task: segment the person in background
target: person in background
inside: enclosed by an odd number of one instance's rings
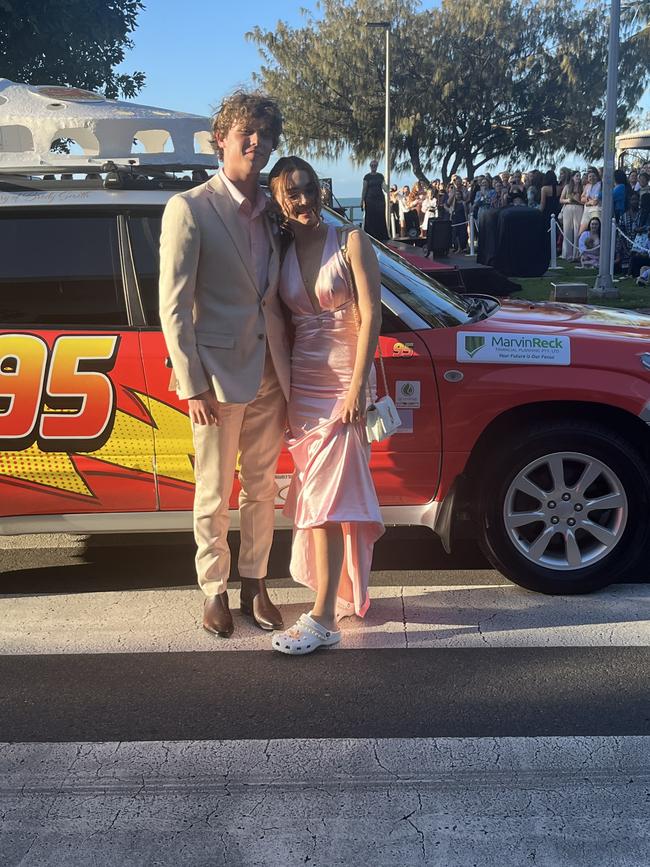
[[[580,235],[579,242],[579,248],[581,260],[581,267],[588,268],[597,268],[599,264],[600,250],[600,245],[601,223],[599,218],[594,217],[589,221],[588,228]]]
[[[625,171],[618,169],[614,173],[613,204],[614,216],[618,223],[628,207],[630,192],[628,181]]]
[[[506,195],[501,177],[498,174],[493,180],[492,186],[495,193],[495,207],[501,208],[506,204],[505,199]]]
[[[631,188],[633,192],[638,192],[639,188],[638,183],[638,173],[635,169],[631,169],[628,176],[628,180],[630,184]]]
[[[437,217],[437,202],[432,185],[429,185],[425,192],[424,198],[421,203],[421,212],[422,216],[421,223],[421,237],[426,238],[429,221]]]
[[[456,252],[461,253],[465,253],[467,249],[468,239],[467,227],[466,222],[467,218],[466,207],[467,195],[461,177],[456,175],[452,180],[449,190],[449,196],[446,207],[451,219],[452,225],[452,244]]]
[[[638,228],[630,253],[630,261],[629,272],[631,276],[638,278],[642,270],[645,270],[650,264],[650,227]]]
[[[587,172],[587,182],[585,186],[583,183],[583,190],[581,201],[584,206],[580,229],[581,233],[587,230],[592,218],[597,218],[600,222],[601,211],[602,189],[602,185],[599,172],[596,168],[590,167]]]
[[[635,192],[631,192],[628,209],[624,212],[619,220],[618,224],[620,231],[616,233],[615,264],[618,272],[627,273],[630,267],[631,251],[634,241],[640,226],[639,195]]]
[[[511,174],[509,189],[511,193],[517,191],[522,192],[525,196],[525,186],[523,182],[522,175],[521,171],[516,170]]]
[[[561,193],[566,185],[567,185],[572,174],[571,170],[567,166],[562,166],[558,174],[558,186],[561,195]]]
[[[563,189],[560,198],[560,202],[562,206],[562,219],[563,231],[562,258],[567,261],[580,262],[578,245],[582,215],[584,207],[581,201],[582,191],[581,172],[575,171]]]
[[[400,236],[405,238],[407,230],[406,223],[406,218],[409,208],[408,204],[410,195],[410,189],[408,185],[403,185],[398,194],[399,214]]]
[[[544,176],[540,192],[540,208],[545,218],[546,224],[550,225],[552,214],[557,218],[561,208],[559,192],[560,192],[558,181],[554,171],[549,169]]]
[[[530,207],[538,207],[540,203],[540,193],[542,184],[537,176],[539,174],[535,169],[526,173],[525,182],[527,205]]]
[[[411,188],[407,201],[407,209],[405,217],[406,227],[406,233],[410,238],[419,237],[420,219],[420,188],[418,180]]]
[[[399,233],[400,220],[399,205],[399,194],[397,185],[392,184],[389,193],[391,221],[390,233],[391,237],[396,237]]]
[[[640,217],[640,223],[641,227],[650,225],[650,187],[649,183],[650,175],[647,171],[640,171],[638,177],[638,185]]]
[[[381,242],[388,240],[388,236],[385,215],[384,176],[378,172],[378,161],[373,159],[370,163],[370,171],[364,176],[361,200],[361,206],[364,213],[364,231]]]
[[[485,177],[480,180],[479,189],[474,199],[472,210],[473,215],[476,220],[479,220],[480,212],[484,209],[489,209],[496,206],[497,194],[491,187],[488,179]]]

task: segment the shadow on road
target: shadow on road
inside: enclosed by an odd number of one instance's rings
[[[133,537],[92,537],[77,547],[41,550],[32,548],[0,551],[0,593],[66,593],[112,591],[195,585],[194,542],[189,534],[161,534]],[[491,568],[477,547],[471,543],[464,543],[457,553],[448,556],[435,536],[418,528],[390,528],[375,547],[373,570],[391,571],[446,570],[485,570]],[[291,539],[290,531],[276,531],[269,564],[269,578],[291,584],[288,571]],[[239,538],[234,532],[230,539],[233,567],[230,575],[235,580]]]

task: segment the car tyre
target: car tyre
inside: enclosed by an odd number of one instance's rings
[[[479,501],[479,542],[490,562],[511,581],[527,589],[547,594],[569,594],[588,593],[634,575],[643,563],[650,545],[650,523],[647,518],[650,499],[650,477],[645,460],[632,444],[622,436],[594,423],[562,423],[546,425],[543,430],[530,428],[521,430],[516,438],[505,442],[482,480]]]

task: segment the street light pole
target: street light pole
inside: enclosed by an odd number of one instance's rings
[[[370,22],[365,25],[371,28],[380,28],[385,30],[385,140],[384,144],[385,150],[385,170],[384,177],[386,186],[385,203],[385,213],[386,227],[390,238],[391,235],[391,214],[390,191],[391,154],[390,141],[390,94],[391,66],[390,41],[390,29],[391,25],[390,21],[381,21],[379,22]]]
[[[611,275],[611,263],[614,255],[611,226],[613,215],[613,181],[615,152],[619,43],[620,11],[620,0],[611,0],[608,58],[607,95],[604,141],[604,169],[602,183],[602,213],[600,245],[599,270],[593,289],[594,294],[601,297],[618,297],[618,291],[613,283]]]

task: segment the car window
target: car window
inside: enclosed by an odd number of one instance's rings
[[[469,322],[468,304],[464,298],[447,289],[437,281],[425,275],[397,254],[386,247],[373,241],[380,268],[383,284],[432,327],[455,326]],[[329,223],[348,224],[341,216],[332,211],[324,209],[325,218]]]
[[[129,218],[129,231],[136,273],[143,307],[147,324],[153,326],[159,326],[158,282],[159,270],[159,244],[162,216],[158,213],[149,215],[137,215],[131,214]]]
[[[121,273],[116,216],[85,214],[63,214],[58,210],[48,214],[0,213],[0,323],[67,327],[90,326],[122,326],[128,323]]]
[[[134,262],[144,310],[148,325],[159,326],[158,283],[159,261],[159,240],[161,228],[161,215],[139,215],[131,214],[129,218],[129,226]],[[389,334],[408,330],[397,315],[383,305],[381,334]]]

